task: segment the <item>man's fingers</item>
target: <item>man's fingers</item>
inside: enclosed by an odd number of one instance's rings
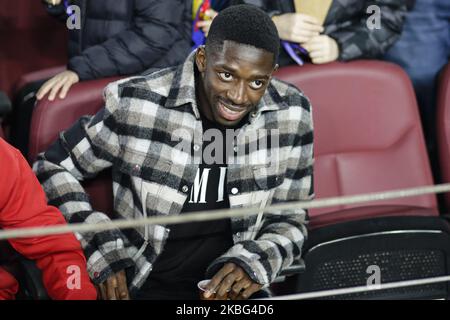
[[[312,24],[306,23],[302,23],[297,25],[294,27],[294,30],[299,31],[306,31],[316,33],[318,34],[324,31],[324,30],[323,26],[319,25]]]
[[[306,14],[296,13],[297,17],[306,22],[317,25],[320,25],[319,20],[316,18],[312,16]]]
[[[249,278],[245,278],[235,283],[232,288],[232,292],[236,295],[237,295],[244,289],[248,288],[252,283]]]
[[[309,42],[313,39],[319,36],[319,33],[315,32],[303,31],[295,31],[291,36],[291,41],[294,42],[303,44]]]
[[[222,297],[222,296],[226,296],[231,290],[231,288],[234,284],[236,280],[238,275],[234,272],[232,272],[225,277],[221,283],[219,288],[217,291],[217,296]]]
[[[326,58],[328,57],[321,56],[313,59],[312,58],[312,62],[315,64],[324,64],[332,61]]]
[[[43,98],[49,91],[52,87],[54,83],[56,80],[53,78],[44,83],[39,90],[36,95],[36,98],[39,100]]]
[[[239,281],[235,282],[236,283],[232,286],[231,291],[229,294],[230,299],[234,300],[238,299],[239,296],[242,290],[247,288],[253,284],[249,278],[244,278]]]
[[[73,82],[69,80],[65,82],[61,89],[59,96],[60,99],[64,99],[66,97],[67,93],[73,84]]]
[[[50,92],[48,99],[51,101],[53,101],[55,98],[57,94],[60,89],[65,83],[67,81],[66,79],[62,79],[62,80],[57,81],[53,86]]]
[[[219,285],[225,277],[235,269],[235,265],[232,263],[228,263],[217,272],[216,274],[211,280],[206,287],[206,291],[205,296],[207,299],[213,292],[217,292],[217,290]]]
[[[108,299],[109,300],[117,300],[118,296],[117,298],[116,296],[117,280],[115,275],[110,277],[109,277],[106,282],[106,288]]]
[[[98,286],[100,290],[100,296],[102,300],[107,300],[107,296],[106,289],[104,283],[99,284]]]
[[[256,292],[260,290],[261,290],[262,286],[254,283],[246,289],[244,291],[240,296],[242,299],[247,299]]]
[[[309,51],[309,57],[312,59],[317,59],[324,56],[324,54],[322,50],[314,50],[316,51],[312,50],[314,51]]]
[[[122,271],[118,273],[116,277],[117,278],[117,282],[118,298],[120,298],[122,300],[129,300],[129,295],[126,278],[126,275],[124,271]]]

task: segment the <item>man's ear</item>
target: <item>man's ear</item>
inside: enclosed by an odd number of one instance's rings
[[[279,65],[277,63],[274,67],[272,72],[270,76],[270,80],[272,80],[273,76],[274,73],[279,69]]]
[[[206,53],[205,46],[200,46],[197,50],[195,59],[196,65],[200,73],[204,73],[206,70]]]
[[[274,73],[279,69],[279,65],[277,64],[276,64],[273,70],[273,74]]]

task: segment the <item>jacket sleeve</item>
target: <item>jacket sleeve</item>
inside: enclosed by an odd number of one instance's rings
[[[238,243],[223,255],[214,261],[207,271],[207,276],[213,276],[225,262],[233,262],[243,268],[253,281],[263,285],[268,285],[273,282],[280,272],[291,265],[296,258],[300,257],[303,244],[307,234],[306,224],[307,212],[301,208],[292,210],[276,211],[272,210],[264,213],[261,227],[257,232],[256,240],[246,240]],[[307,98],[292,88],[293,93],[289,96],[291,108],[297,107],[301,118],[296,132],[294,141],[290,155],[284,180],[275,190],[271,204],[294,201],[310,200],[314,197],[313,184],[313,131],[311,107]]]
[[[93,210],[87,194],[79,182],[85,179],[93,177],[98,173],[111,166],[117,159],[120,151],[119,138],[115,131],[119,116],[117,92],[106,89],[105,94],[106,106],[95,116],[81,118],[72,128],[61,134],[59,139],[43,154],[39,156],[37,161],[34,165],[34,169],[47,195],[50,204],[59,207],[68,222],[73,223],[98,223],[111,221],[107,215]],[[126,239],[120,230],[111,230],[92,233],[76,234],[80,240],[86,256],[89,275],[96,284],[104,281],[112,274],[134,265],[125,248]]]
[[[38,268],[42,270],[43,280],[46,289],[51,299],[96,299],[96,290],[90,281],[86,268],[86,261],[79,242],[73,234],[62,234],[28,238],[9,239],[13,248],[29,259],[36,261]],[[47,205],[46,197],[39,183],[28,164],[18,151],[8,146],[11,150],[5,158],[4,153],[1,158],[2,192],[0,203],[0,226],[5,229],[11,229],[65,224],[65,220],[59,211],[55,208]],[[72,272],[76,273],[72,279]]]
[[[395,42],[400,37],[407,11],[406,0],[371,0],[363,7],[366,9],[373,5],[377,6],[381,15],[380,28],[369,28],[368,23],[371,13],[362,12],[359,18],[345,23],[340,27],[335,30],[325,30],[326,34],[335,39],[338,44],[340,51],[339,60],[344,61],[361,58],[375,58],[385,53]]]
[[[146,70],[159,60],[182,38],[184,33],[178,30],[182,24],[185,6],[182,0],[163,1],[159,0],[134,0],[134,20],[129,28],[117,34],[103,43],[85,49],[81,54],[70,59],[67,68],[76,72],[81,80],[87,80],[110,76],[134,74]]]
[[[0,300],[14,300],[19,288],[19,285],[17,281],[12,274],[11,274],[6,270],[1,267],[0,268]]]

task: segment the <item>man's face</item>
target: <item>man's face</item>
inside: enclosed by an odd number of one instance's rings
[[[268,51],[230,41],[225,41],[222,49],[212,49],[206,53],[205,48],[200,48],[197,53],[196,59],[196,63],[201,75],[200,88],[199,92],[200,106],[206,117],[214,121],[223,126],[233,126],[237,124],[250,112],[255,108],[264,94],[273,73],[278,66],[274,66],[274,55]]]

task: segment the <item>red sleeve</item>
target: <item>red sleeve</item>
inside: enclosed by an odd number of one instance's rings
[[[13,239],[9,241],[16,250],[29,259],[36,261],[38,267],[42,270],[44,284],[50,297],[54,299],[96,299],[96,290],[89,278],[86,268],[86,261],[79,242],[73,234],[66,234],[20,239]],[[45,195],[37,179],[28,164],[19,152],[0,139],[0,228],[7,229],[65,224],[64,216],[54,207],[48,206]]]
[[[4,269],[0,267],[0,300],[11,300],[15,299],[15,296],[18,290],[18,284],[15,278],[8,272]]]

